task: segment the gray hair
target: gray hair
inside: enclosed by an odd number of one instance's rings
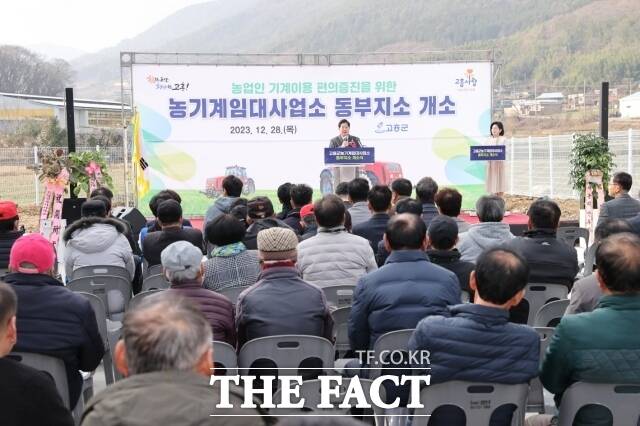
[[[487,196],[483,196],[478,199],[476,203],[476,211],[480,222],[501,222],[504,216],[505,210],[505,203],[502,198],[494,195]]]
[[[178,284],[186,281],[190,281],[195,280],[200,272],[199,269],[190,268],[185,270],[175,271],[170,271],[166,270],[165,273],[167,278],[170,283],[174,283]]]
[[[131,375],[161,371],[192,371],[201,358],[211,346],[213,338],[210,325],[198,307],[186,298],[176,295],[171,291],[167,290],[146,298],[126,313],[123,322],[123,338],[126,351],[128,369]]]

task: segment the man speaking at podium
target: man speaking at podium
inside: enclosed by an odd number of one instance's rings
[[[362,145],[359,138],[355,136],[349,134],[350,130],[350,122],[345,119],[341,119],[338,124],[340,134],[337,136],[331,139],[329,148],[338,148],[340,147],[344,148],[348,147],[355,148],[361,147]]]
[[[349,134],[350,130],[350,124],[348,120],[341,119],[338,124],[340,134],[337,136],[331,139],[329,148],[357,148],[362,147],[362,145],[359,138]],[[333,178],[333,185],[335,189],[340,182],[348,182],[354,179],[358,176],[358,168],[354,166],[341,166],[332,168]]]

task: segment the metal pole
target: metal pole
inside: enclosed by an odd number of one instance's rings
[[[67,136],[68,142],[68,153],[70,154],[76,151],[75,127],[74,104],[73,88],[66,88],[65,91],[66,117]],[[71,183],[70,186],[70,198],[74,199],[78,197],[74,193],[75,188],[75,184]]]
[[[601,100],[600,123],[600,136],[608,141],[608,119],[609,97],[609,82],[602,82],[601,91]]]
[[[550,184],[549,195],[552,199],[554,195],[553,180],[553,140],[552,135],[548,135],[549,149],[549,178]]]
[[[528,138],[528,194],[529,196],[533,196],[533,192],[532,188],[533,184],[532,167],[532,138],[530,135]]]

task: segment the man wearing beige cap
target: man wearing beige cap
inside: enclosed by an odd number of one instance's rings
[[[294,334],[319,336],[332,340],[333,322],[323,292],[316,286],[304,281],[296,267],[298,238],[292,229],[275,227],[260,231],[257,236],[257,243],[262,269],[257,283],[246,290],[240,295],[237,304],[236,325],[237,323],[238,350],[245,343],[255,338],[278,335]]]

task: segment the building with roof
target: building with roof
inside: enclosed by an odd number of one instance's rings
[[[57,118],[61,127],[66,127],[65,99],[61,97],[44,96],[8,93],[0,93],[0,124],[20,120],[30,119],[41,120]],[[123,107],[120,102],[82,99],[74,99],[75,121],[76,133],[83,133],[102,128],[122,128],[122,113]],[[124,105],[125,117],[129,116],[130,109],[129,105]]]
[[[623,118],[640,118],[640,91],[619,99],[619,106],[620,116]]]

